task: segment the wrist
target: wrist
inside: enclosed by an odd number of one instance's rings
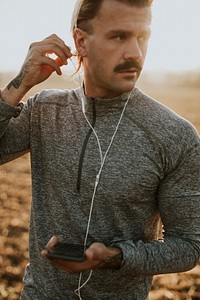
[[[10,105],[12,105],[17,106],[22,99],[23,97],[29,90],[28,88],[21,86],[17,90],[14,86],[10,86],[10,88],[9,85],[2,90],[1,89],[0,96],[1,100]]]
[[[120,269],[123,259],[123,255],[121,249],[116,247],[108,247],[107,249],[108,251],[106,259],[99,265],[100,270],[101,269],[109,269],[116,270]]]

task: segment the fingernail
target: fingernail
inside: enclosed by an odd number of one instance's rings
[[[42,250],[40,254],[42,257],[46,257],[47,253],[47,250]]]

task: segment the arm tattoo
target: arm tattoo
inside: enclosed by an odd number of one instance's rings
[[[7,85],[7,88],[8,90],[12,87],[16,88],[17,90],[21,84],[23,79],[24,79],[25,75],[28,71],[28,66],[26,65],[24,66],[23,66],[21,71],[19,75],[15,78]]]
[[[122,262],[122,252],[119,253],[114,256],[108,257],[107,258],[104,262],[99,265],[99,268],[102,269],[111,269],[115,270],[120,269]]]

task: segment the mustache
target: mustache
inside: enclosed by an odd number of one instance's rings
[[[138,61],[132,60],[127,60],[129,61],[125,61],[125,62],[118,65],[114,68],[114,72],[124,71],[134,68],[138,70],[136,71],[140,71],[142,70],[142,66]]]

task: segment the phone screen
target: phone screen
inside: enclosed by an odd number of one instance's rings
[[[65,260],[70,260],[79,262],[84,261],[84,247],[83,245],[75,244],[70,244],[63,242],[58,242],[53,248],[51,251],[48,251],[47,257],[52,258],[64,259]]]

